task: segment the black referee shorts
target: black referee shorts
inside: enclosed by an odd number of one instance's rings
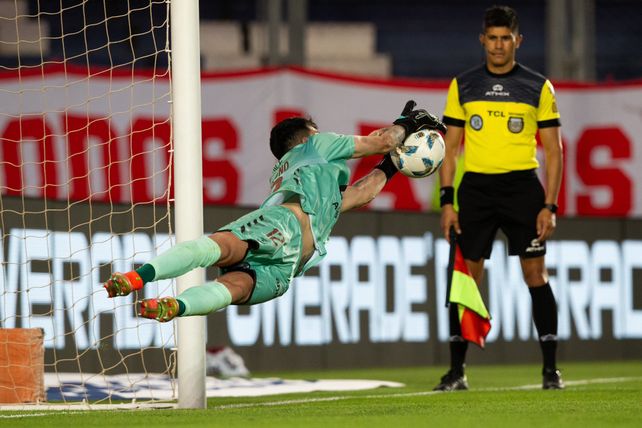
[[[466,259],[475,260],[490,258],[493,242],[498,229],[502,230],[508,239],[509,254],[527,258],[541,256],[546,253],[545,242],[537,242],[536,219],[545,202],[545,193],[534,169],[500,174],[486,174],[466,172],[458,189],[459,221],[462,233],[458,239],[463,255]]]

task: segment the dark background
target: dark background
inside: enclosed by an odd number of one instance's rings
[[[409,0],[308,0],[308,22],[371,22],[377,27],[377,52],[391,54],[394,77],[407,77],[447,79],[483,61],[478,39],[484,10],[496,3],[510,5],[516,9],[520,18],[521,32],[525,38],[517,58],[539,72],[546,73],[546,0],[508,0],[504,2],[481,0],[418,1]],[[50,58],[22,56],[20,65],[39,64],[44,60],[67,60],[81,65],[142,68],[167,66],[167,55],[163,52],[167,34],[163,24],[167,18],[167,6],[163,0],[131,0],[127,1],[95,0],[61,0],[57,1],[29,0],[29,14],[43,13],[40,19],[46,20],[50,29]],[[642,14],[642,2],[638,0],[596,0],[596,75],[598,81],[637,79],[642,77],[642,28],[639,18]],[[200,15],[202,20],[230,20],[248,23],[261,18],[257,0],[200,0]],[[18,58],[0,56],[0,67],[16,67]]]

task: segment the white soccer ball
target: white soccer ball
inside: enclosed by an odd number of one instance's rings
[[[405,175],[412,178],[420,178],[429,176],[439,169],[443,161],[445,154],[445,143],[442,137],[437,131],[431,130],[421,130],[408,136],[402,144],[390,153],[393,162],[399,171]]]

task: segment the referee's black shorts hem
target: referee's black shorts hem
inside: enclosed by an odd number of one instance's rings
[[[458,239],[464,258],[471,260],[489,259],[497,231],[501,229],[508,239],[509,254],[527,258],[543,256],[546,252],[546,243],[537,241],[536,219],[545,202],[545,193],[534,169],[497,174],[486,174],[466,172],[458,189],[459,221],[462,233]]]

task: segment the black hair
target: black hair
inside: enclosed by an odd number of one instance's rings
[[[508,6],[502,6],[494,5],[485,11],[482,31],[484,34],[489,27],[506,27],[510,28],[511,32],[515,34],[519,32],[519,25],[517,13],[514,9]]]
[[[272,128],[270,135],[270,148],[273,155],[279,159],[293,147],[298,144],[303,136],[309,134],[310,127],[318,129],[317,125],[309,118],[297,117],[293,117],[282,120]]]

